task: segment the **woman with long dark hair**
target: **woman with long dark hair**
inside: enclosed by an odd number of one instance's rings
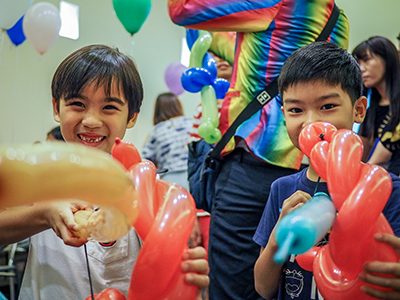
[[[364,158],[370,163],[387,165],[388,170],[398,175],[400,171],[400,64],[398,52],[394,44],[387,38],[380,36],[374,36],[354,47],[353,54],[359,63],[362,73],[363,82],[370,96],[369,101],[370,105],[364,123],[361,125],[359,133],[364,140],[365,150]]]

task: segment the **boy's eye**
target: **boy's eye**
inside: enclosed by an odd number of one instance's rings
[[[104,108],[104,109],[109,110],[118,110],[120,109],[116,106],[112,105],[106,105]]]
[[[322,110],[329,110],[334,108],[337,106],[334,104],[326,104],[322,106],[321,109]]]
[[[71,106],[82,107],[83,109],[84,105],[82,102],[78,101],[69,101],[67,104],[67,106]]]
[[[302,109],[295,107],[291,108],[290,107],[287,111],[291,113],[301,113],[302,111]]]

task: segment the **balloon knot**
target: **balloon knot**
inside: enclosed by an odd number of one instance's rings
[[[116,137],[115,140],[115,144],[117,144],[117,145],[121,143],[121,139],[118,137]]]

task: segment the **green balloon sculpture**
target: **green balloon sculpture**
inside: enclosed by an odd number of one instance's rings
[[[151,7],[151,0],[113,0],[113,7],[115,11],[118,18],[126,30],[132,35],[139,31],[141,27],[146,19],[150,11]]]

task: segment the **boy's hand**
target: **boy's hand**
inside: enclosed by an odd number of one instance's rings
[[[360,275],[360,279],[368,283],[383,287],[390,288],[390,290],[382,291],[370,286],[362,286],[362,291],[371,296],[375,297],[379,299],[400,299],[400,262],[385,262],[373,261],[365,264],[364,268],[364,272]],[[376,240],[380,242],[386,243],[391,246],[395,249],[397,253],[400,253],[400,238],[393,235],[387,234],[377,234],[375,237]],[[379,276],[376,273],[386,274],[395,276],[391,278],[387,278]]]
[[[209,283],[209,279],[208,275],[209,271],[209,267],[208,262],[206,258],[206,250],[202,247],[195,247],[197,248],[187,249],[183,255],[183,261],[181,265],[182,271],[186,273],[185,276],[185,281],[190,284],[194,285],[200,288],[208,287]]]
[[[78,225],[75,221],[74,217],[74,213],[79,210],[84,210],[90,207],[84,202],[75,201],[73,202],[58,202],[44,203],[47,207],[46,217],[49,227],[51,227],[58,237],[62,239],[66,245],[78,247],[82,245],[87,242],[87,240],[79,237],[78,232]]]
[[[193,228],[191,234],[189,238],[188,244],[189,248],[194,248],[202,245],[202,235],[200,227],[198,220],[198,218],[196,217]]]
[[[311,195],[303,191],[298,190],[283,202],[282,209],[279,219],[279,220],[290,212],[298,208],[311,199]]]

